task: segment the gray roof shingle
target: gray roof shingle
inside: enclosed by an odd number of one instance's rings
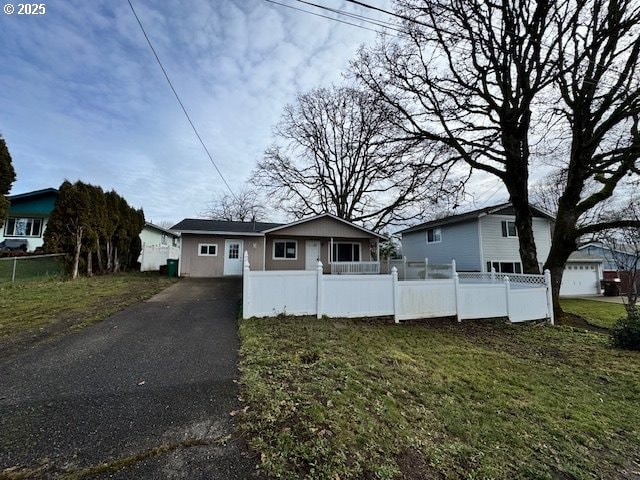
[[[222,232],[245,233],[260,233],[266,230],[283,225],[279,223],[253,222],[225,221],[221,220],[196,219],[186,218],[170,228],[171,230],[183,232],[187,231],[200,232]]]

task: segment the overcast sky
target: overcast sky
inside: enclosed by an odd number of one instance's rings
[[[18,177],[11,194],[59,186],[63,180],[80,180],[120,192],[133,206],[144,208],[146,219],[156,222],[199,216],[214,195],[226,189],[191,129],[150,50],[126,0],[57,0],[46,3],[45,16],[0,15],[0,47],[2,54],[0,78],[0,131],[6,139]],[[338,81],[361,43],[373,43],[377,34],[260,0],[224,1],[197,0],[131,0],[170,77],[219,168],[233,188],[240,188],[271,139],[271,129],[279,118],[285,104],[293,100],[297,92]],[[492,201],[503,199],[496,180],[487,180],[482,189]],[[323,5],[375,16],[341,0],[322,0]],[[312,10],[294,0],[280,2]],[[390,2],[377,1],[372,4],[388,7]]]

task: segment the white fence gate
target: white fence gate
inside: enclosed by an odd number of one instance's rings
[[[169,245],[156,245],[150,246],[144,245],[139,258],[140,267],[140,271],[155,271],[159,270],[160,266],[167,264],[167,259],[175,259],[179,258],[180,252],[180,248]]]
[[[394,316],[395,321],[434,317],[457,316],[458,320],[500,317],[508,317],[511,322],[547,319],[554,324],[550,275],[547,270],[544,275],[529,275],[515,274],[511,276],[478,273],[468,274],[454,272],[452,279],[435,279],[398,281],[397,269],[392,269],[392,274],[376,275],[324,275],[319,261],[316,271],[251,271],[245,251],[243,279],[243,318],[273,316],[283,313],[291,315],[310,315],[336,317]]]

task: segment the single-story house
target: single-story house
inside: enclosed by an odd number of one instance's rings
[[[139,236],[140,236],[142,246],[162,246],[166,245],[178,247],[180,242],[180,236],[177,232],[161,227],[150,222],[145,222],[145,224]]]
[[[286,224],[259,222],[238,222],[198,219],[184,219],[170,229],[181,234],[181,249],[179,263],[180,276],[203,277],[216,277],[243,274],[243,252],[247,252],[252,270],[304,270],[315,269],[319,260],[323,263],[324,273],[380,273],[379,245],[386,237],[330,214],[323,214]]]
[[[401,231],[402,252],[409,262],[423,262],[428,259],[429,264],[448,264],[455,259],[457,271],[478,272],[490,272],[492,268],[497,272],[503,273],[520,274],[522,270],[514,210],[509,202],[423,223]],[[600,293],[600,280],[602,273],[602,260],[592,256],[574,253],[568,260],[561,288],[561,295],[591,295]],[[553,215],[531,205],[533,233],[541,269],[551,247],[551,236],[554,220]]]
[[[6,244],[14,246],[25,245],[26,251],[31,252],[43,246],[43,236],[50,214],[54,208],[55,203],[59,190],[52,188],[45,189],[14,195],[6,196],[10,203],[8,215],[0,232],[0,243],[7,241]]]

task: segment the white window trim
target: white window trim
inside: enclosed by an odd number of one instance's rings
[[[274,239],[272,249],[272,260],[281,261],[294,261],[298,259],[298,241],[291,239]],[[286,258],[286,242],[293,242],[295,245],[295,258]],[[275,257],[275,251],[276,243],[285,243],[285,257]]]
[[[358,247],[359,256],[360,260],[357,262],[362,262],[362,244],[359,242],[336,241],[335,241],[334,240],[333,245],[336,249],[336,253],[337,255],[337,245],[344,244],[352,245],[357,245]],[[332,263],[342,263],[339,261],[334,259]],[[338,258],[336,257],[339,255],[334,256],[332,251],[332,257]],[[346,262],[349,263],[353,263],[357,261],[352,261],[350,262]]]
[[[216,243],[199,243],[198,246],[198,256],[207,256],[214,257],[218,255],[218,244]],[[206,253],[206,254],[201,253],[201,249],[203,246],[207,246],[207,250],[209,250],[209,247],[214,246],[215,248],[215,254]]]
[[[441,243],[442,241],[442,231],[441,227],[433,227],[435,228],[430,228],[425,231],[425,235],[426,243],[429,244]],[[435,232],[438,231],[439,235],[439,240],[437,240],[429,241],[429,239],[428,234],[430,230],[434,231],[434,238],[435,236]]]
[[[506,237],[502,237],[505,238],[518,238],[517,227],[515,220],[502,220],[507,224],[505,225],[506,231]],[[510,235],[509,230],[509,225],[511,222],[514,226],[515,231],[515,235]]]
[[[40,217],[15,217],[11,216],[6,219],[4,229],[5,233],[4,237],[18,237],[41,238],[43,233],[44,227],[44,218]],[[35,235],[19,235],[15,234],[15,221],[20,219],[33,220],[39,220],[40,222],[39,234]],[[14,233],[10,234],[8,232],[8,227],[10,219],[14,219]]]

